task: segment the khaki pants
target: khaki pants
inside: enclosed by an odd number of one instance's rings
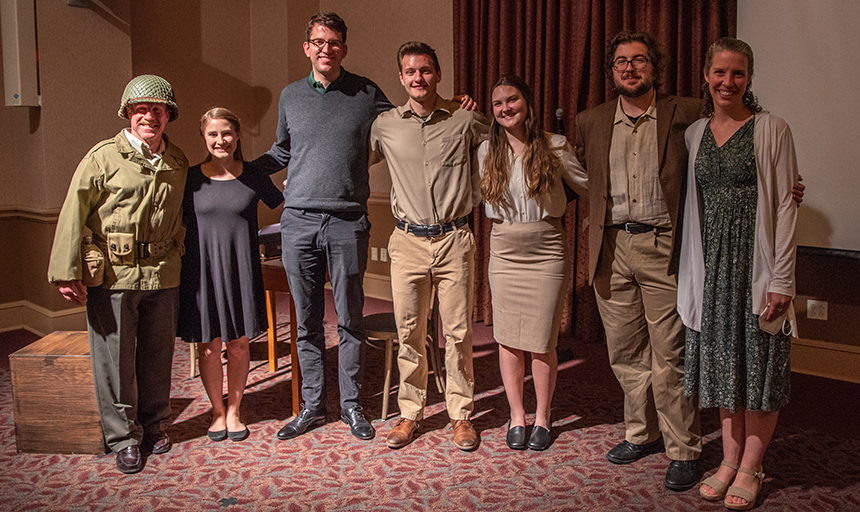
[[[677,278],[666,274],[671,251],[671,230],[638,234],[628,234],[622,230],[606,227],[601,257],[594,280],[596,298],[605,329],[611,366],[625,394],[624,411],[627,442],[644,444],[658,439],[662,433],[668,457],[674,460],[697,460],[701,451],[699,412],[694,398],[683,394],[685,329],[676,310],[677,294]]]
[[[468,419],[472,413],[474,383],[472,357],[472,331],[471,314],[473,303],[474,259],[475,246],[474,237],[467,225],[442,236],[429,238],[418,237],[396,228],[391,235],[388,248],[391,259],[391,277],[394,311],[400,345],[398,356],[400,379],[398,401],[402,418],[421,420],[426,400],[427,376],[427,365],[425,342],[432,290],[436,288],[439,299],[440,314],[446,343],[445,364],[447,374],[446,407],[451,419]]]

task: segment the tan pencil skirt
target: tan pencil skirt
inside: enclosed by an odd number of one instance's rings
[[[497,342],[507,347],[538,353],[546,353],[556,348],[561,315],[561,310],[569,276],[568,258],[563,227],[560,219],[553,218],[540,221],[519,223],[494,222],[491,233],[489,266],[488,271],[492,297],[494,336]]]

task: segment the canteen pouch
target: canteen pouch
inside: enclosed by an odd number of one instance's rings
[[[107,233],[106,236],[109,259],[112,265],[131,266],[135,266],[135,235],[132,233]]]
[[[97,287],[102,285],[104,280],[104,256],[101,250],[95,244],[90,243],[81,245],[81,255],[83,264],[82,273],[82,284],[89,287]]]

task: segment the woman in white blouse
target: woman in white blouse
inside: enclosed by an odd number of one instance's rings
[[[515,76],[499,78],[492,91],[493,120],[489,139],[479,147],[478,154],[486,215],[493,223],[490,246],[489,279],[492,295],[494,336],[499,345],[500,368],[511,411],[506,441],[511,450],[545,450],[551,443],[550,407],[557,374],[556,348],[563,298],[569,277],[568,258],[561,219],[567,206],[562,179],[579,193],[586,191],[586,174],[565,137],[543,132],[534,109],[533,93],[523,79]],[[526,351],[531,354],[532,373],[537,402],[534,427],[527,445],[523,399]]]

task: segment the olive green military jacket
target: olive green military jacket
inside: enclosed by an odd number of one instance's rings
[[[150,164],[128,141],[121,131],[116,137],[100,142],[90,150],[77,167],[59,217],[48,270],[48,281],[53,282],[82,279],[82,261],[80,248],[83,226],[93,232],[93,242],[103,251],[105,266],[103,288],[126,290],[153,290],[178,287],[180,276],[182,216],[181,207],[189,162],[182,151],[163,136],[164,151],[157,167]],[[108,251],[107,238],[119,237],[125,250]],[[149,248],[157,245],[159,249],[150,253]]]

